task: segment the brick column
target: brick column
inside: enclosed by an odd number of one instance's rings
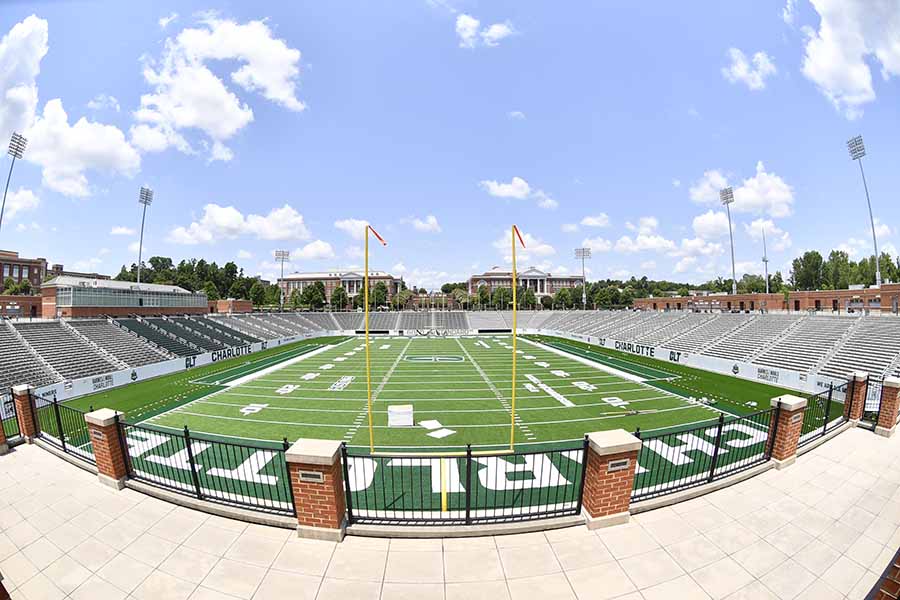
[[[894,433],[896,427],[898,412],[898,408],[900,408],[900,378],[896,377],[886,377],[883,381],[882,394],[879,415],[875,430],[876,434],[886,437],[891,437]]]
[[[286,458],[298,521],[298,537],[339,541],[343,540],[347,523],[346,518],[346,499],[344,494],[343,475],[340,454],[341,443],[337,441],[308,439],[300,439],[287,450]]]
[[[796,454],[801,433],[805,410],[807,405],[807,399],[791,395],[784,395],[771,399],[771,406],[778,409],[772,415],[770,426],[770,432],[774,430],[775,436],[771,449],[771,456],[775,463],[777,469],[781,469],[791,465],[796,459]]]
[[[84,418],[88,426],[91,441],[98,471],[98,477],[101,483],[120,490],[124,488],[127,476],[126,455],[118,425],[118,416],[123,413],[105,408],[86,414]]]
[[[589,446],[585,468],[585,477],[583,497],[583,507],[589,530],[625,523],[630,519],[629,509],[637,462],[638,453],[641,447],[641,441],[633,435],[622,429],[588,433]]]
[[[866,399],[868,384],[868,373],[859,371],[852,374],[848,386],[848,395],[845,399],[844,415],[849,420],[858,423],[862,416]]]
[[[1,421],[0,423],[0,456],[5,455],[9,449],[6,436]]]
[[[32,394],[34,387],[26,384],[14,386],[12,389],[17,416],[17,420],[20,433],[27,443],[33,443],[33,441],[40,433],[39,425],[35,416],[35,408],[32,399]]]

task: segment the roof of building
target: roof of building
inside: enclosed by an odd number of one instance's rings
[[[282,279],[321,279],[344,278],[363,278],[363,273],[355,271],[346,271],[337,270],[328,272],[297,272],[285,275]],[[369,270],[369,277],[393,277],[390,273]]]
[[[140,283],[112,280],[106,280],[76,277],[67,275],[61,275],[50,280],[44,283],[41,287],[88,287],[153,292],[162,292],[186,294],[193,293],[185,289],[177,286],[146,283]]]
[[[527,276],[532,276],[552,278],[569,278],[582,279],[582,276],[574,274],[568,275],[557,275],[555,276],[548,272],[541,271],[535,267],[529,267],[528,269],[516,272],[518,277]],[[494,266],[488,271],[482,274],[471,275],[470,279],[483,278],[510,278],[512,275],[511,271],[498,266]]]

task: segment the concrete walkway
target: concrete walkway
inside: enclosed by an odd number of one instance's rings
[[[296,539],[291,531],[241,523],[173,506],[128,490],[116,492],[99,484],[95,477],[36,447],[20,446],[0,461],[0,568],[13,599],[142,600],[429,599],[648,599],[863,599],[900,545],[900,436],[888,440],[863,430],[851,430],[802,457],[789,469],[774,471],[695,500],[636,516],[631,523],[593,533],[582,527],[513,536],[439,540],[392,540],[349,537],[341,544]]]

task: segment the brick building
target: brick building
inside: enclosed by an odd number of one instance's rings
[[[0,317],[19,318],[30,318],[41,317],[42,311],[41,305],[42,301],[41,296],[35,295],[0,295]]]
[[[768,294],[760,293],[737,294],[717,293],[694,294],[689,296],[655,297],[635,299],[633,307],[645,310],[693,310],[730,311],[734,310],[749,311],[767,310],[772,311],[793,311],[797,312],[818,311],[841,313],[865,311],[900,314],[900,283],[883,284],[880,288],[873,287],[865,288],[860,286],[842,290],[789,291],[786,298],[782,293]]]
[[[44,318],[142,315],[179,314],[206,314],[209,310],[207,296],[203,292],[193,293],[176,286],[81,278],[69,276],[60,276],[50,280],[41,286],[42,304],[42,314]]]
[[[528,270],[517,272],[517,284],[521,287],[532,289],[537,297],[551,296],[563,288],[574,288],[583,285],[583,278],[579,275],[555,276],[530,266]],[[480,286],[486,286],[491,293],[496,289],[501,288],[512,289],[512,272],[495,266],[490,271],[477,275],[473,275],[469,278],[468,285],[469,294],[476,294]]]
[[[37,258],[31,259],[20,257],[18,252],[0,250],[0,287],[10,277],[17,285],[26,280],[30,282],[32,289],[36,292],[38,291],[47,272],[47,261],[43,258]]]
[[[348,272],[334,271],[332,272],[311,272],[290,274],[278,279],[278,284],[282,291],[283,296],[287,301],[295,290],[300,294],[308,286],[320,281],[324,284],[325,289],[326,301],[330,303],[332,292],[339,286],[343,287],[351,299],[363,292],[364,280],[364,274],[357,272]],[[374,288],[379,282],[383,282],[387,285],[389,302],[401,288],[402,280],[384,272],[376,271],[370,271],[369,276],[370,289]]]

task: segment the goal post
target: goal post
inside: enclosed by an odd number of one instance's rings
[[[512,377],[510,435],[510,452],[514,451],[515,443],[516,399],[516,377],[517,355],[517,270],[516,259],[517,239],[523,248],[525,248],[525,243],[517,226],[513,224],[511,230],[511,251],[512,269],[511,273],[512,295]]]

